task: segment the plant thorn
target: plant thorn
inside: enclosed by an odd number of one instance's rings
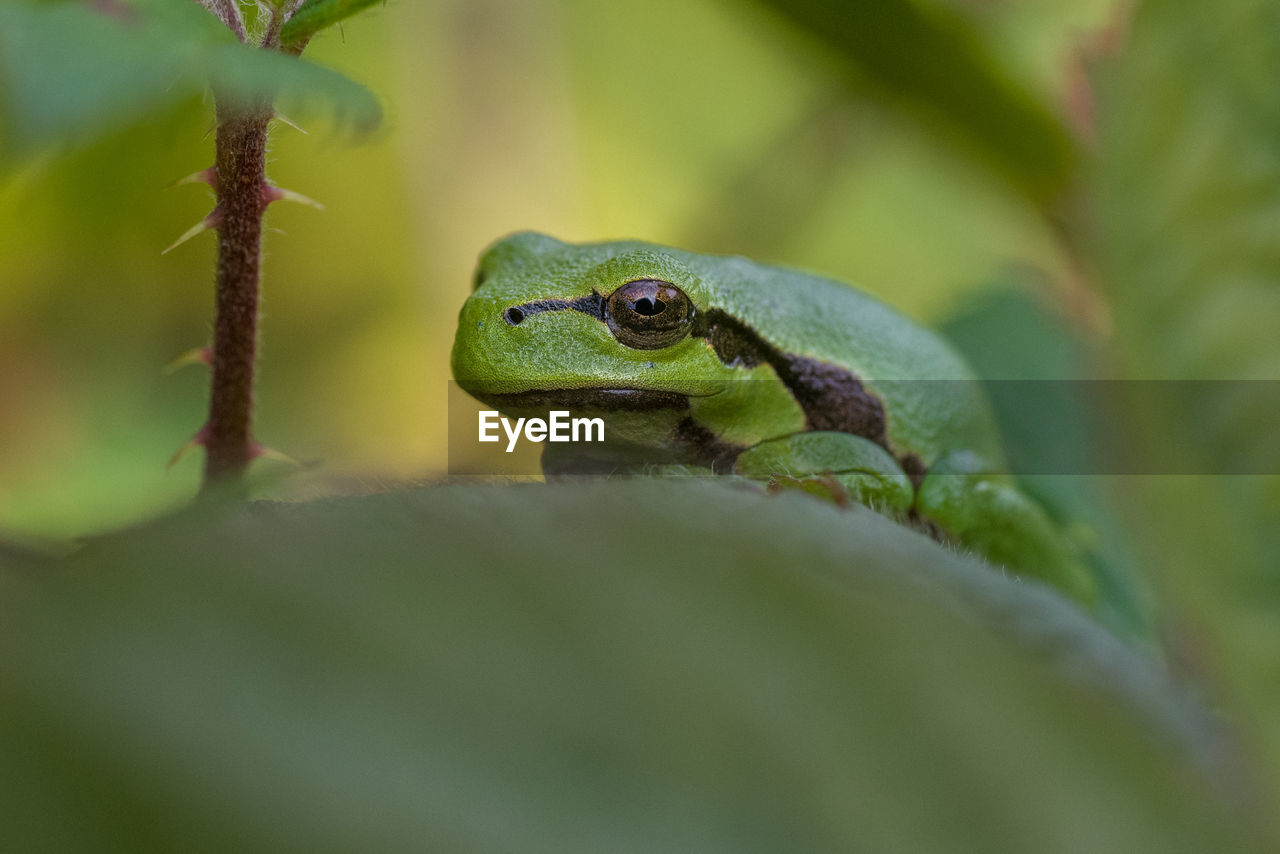
[[[278,450],[255,442],[252,447],[250,453],[250,459],[268,459],[286,463],[298,467],[302,467],[302,463]]]
[[[162,251],[161,255],[166,254],[175,248],[201,233],[215,228],[220,224],[222,217],[222,206],[216,206],[212,212],[202,220],[182,234],[178,239]]]
[[[196,183],[204,183],[216,191],[217,187],[217,177],[215,167],[212,167],[192,173],[184,177],[180,178],[168,185],[169,188]]]
[[[273,115],[274,119],[305,135],[309,135],[305,129],[288,117],[277,111]]]
[[[208,346],[194,348],[183,353],[167,364],[164,369],[165,374],[171,374],[184,367],[194,364],[203,364],[210,367],[212,360],[212,348]]]
[[[193,435],[191,439],[178,449],[169,460],[166,466],[166,470],[170,469],[189,451],[194,447],[206,445],[208,437],[208,426],[207,423]]]
[[[268,184],[264,184],[262,192],[264,205],[272,202],[282,200],[311,206],[319,210],[325,210],[324,205],[313,199],[297,192],[281,188]]]

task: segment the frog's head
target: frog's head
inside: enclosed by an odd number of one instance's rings
[[[452,356],[452,371],[460,386],[474,397],[512,416],[543,414],[550,409],[567,409],[572,413],[605,414],[611,443],[702,463],[766,439],[804,429],[806,415],[761,353],[765,346],[731,324],[722,306],[711,304],[711,289],[698,273],[713,277],[717,260],[639,242],[570,245],[541,234],[521,233],[500,240],[481,255],[473,291],[461,311]]]
[[[708,308],[703,284],[676,252],[641,243],[567,244],[538,233],[521,233],[504,238],[484,252],[478,264],[474,291],[463,307],[452,353],[452,372],[461,386],[477,398],[508,411],[552,405],[607,410],[669,407],[675,399],[711,394],[713,381],[726,371],[706,342],[696,334],[700,315]]]

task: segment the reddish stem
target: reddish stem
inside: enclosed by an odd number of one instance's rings
[[[219,98],[217,104],[216,163],[218,205],[222,212],[218,230],[216,300],[210,408],[204,441],[206,453],[204,488],[240,480],[255,453],[252,426],[259,292],[261,226],[264,209],[265,155],[268,124],[272,114],[269,104],[232,105]]]

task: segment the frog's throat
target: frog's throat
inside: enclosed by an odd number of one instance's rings
[[[561,407],[572,410],[596,413],[669,411],[677,420],[671,431],[670,440],[679,451],[675,456],[681,461],[722,470],[730,470],[733,462],[745,447],[720,440],[716,434],[693,418],[690,411],[691,397],[711,397],[658,390],[603,388],[579,388],[575,389],[532,390],[513,393],[487,393],[479,389],[467,389],[471,394],[483,402],[505,412],[536,411],[542,412]],[[607,452],[593,452],[577,463],[566,463],[554,473],[610,473],[617,463]],[[620,451],[624,458],[632,459],[641,448],[631,446]],[[671,462],[665,457],[658,462]]]

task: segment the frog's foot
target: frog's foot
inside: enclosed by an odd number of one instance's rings
[[[774,475],[769,478],[766,487],[769,493],[778,493],[792,489],[803,491],[847,509],[855,502],[840,475],[830,472],[824,472],[818,475],[803,477],[796,477],[789,475]]]
[[[1044,581],[1086,606],[1094,604],[1097,594],[1092,575],[1074,545],[1058,528],[1041,507],[1023,492],[1007,476],[959,471],[943,462],[933,467],[920,485],[913,510],[921,521],[936,526],[948,540],[977,553],[990,562],[1016,573]]]
[[[738,475],[766,482],[771,491],[798,489],[842,506],[859,503],[890,517],[905,518],[911,509],[914,495],[911,481],[893,457],[880,446],[864,438],[841,432],[814,431],[763,442],[743,452],[736,460],[734,471]]]

